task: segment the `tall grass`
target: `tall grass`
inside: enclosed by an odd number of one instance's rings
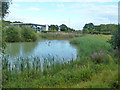
[[[73,38],[70,43],[71,43],[76,45],[78,49],[79,55],[81,58],[84,57],[88,56],[94,53],[94,52],[98,52],[102,50],[103,51],[109,51],[110,49],[111,48],[109,43],[108,43],[104,40],[100,38],[98,38],[94,36],[82,36],[84,37]]]
[[[107,59],[111,62],[107,63],[103,63],[105,62],[94,64],[91,59],[85,64],[83,65],[81,62],[81,60],[73,60],[66,62],[61,63],[59,62],[55,62],[53,57],[51,61],[52,61],[50,66],[44,58],[44,63],[42,69],[41,67],[41,63],[39,58],[31,58],[31,60],[27,58],[19,58],[18,61],[13,64],[15,66],[10,68],[10,64],[8,61],[7,57],[4,57],[3,60],[3,87],[12,88],[16,88],[20,87],[25,88],[29,88],[54,87],[79,87],[77,86],[82,87],[79,83],[89,82],[89,84],[92,84],[92,82],[95,82],[93,83],[92,87],[96,87],[104,81],[101,81],[104,79],[106,80],[107,87],[111,88],[112,87],[117,88],[118,84],[117,82],[117,78],[109,77],[112,81],[108,81],[107,83],[107,78],[103,75],[101,76],[103,79],[98,79],[101,80],[100,83],[96,83],[98,84],[96,85],[93,84],[96,82],[94,78],[96,74],[98,76],[101,72],[105,72],[105,74],[109,74],[110,70],[112,70],[111,73],[116,69],[117,71],[118,67],[113,58],[114,57],[110,57]],[[114,74],[114,77],[117,77],[117,74]],[[117,85],[115,86],[114,87],[114,82]],[[99,87],[105,87],[103,86],[98,86]],[[32,60],[34,62],[29,62]],[[75,85],[78,84],[78,86]],[[90,80],[93,79],[92,81]],[[85,85],[87,85],[86,83]],[[90,87],[89,85],[88,87]]]
[[[38,34],[40,38],[51,39],[70,39],[76,37],[81,37],[82,35],[82,34],[74,32],[70,33],[72,32],[53,32],[55,33],[51,32],[47,32],[49,33],[38,33]]]

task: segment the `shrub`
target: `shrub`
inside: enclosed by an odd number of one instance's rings
[[[21,41],[21,29],[19,27],[15,26],[9,26],[9,28],[5,28],[5,32],[6,36],[5,38],[7,42],[17,42]]]
[[[108,55],[107,55],[102,51],[98,52],[94,52],[91,56],[91,60],[96,64],[105,63],[109,63],[109,60]]]
[[[47,33],[49,31],[42,31],[43,33]]]
[[[119,48],[120,50],[120,34],[118,29],[116,30],[112,33],[114,35],[110,38],[112,39],[109,41],[111,44],[113,48]]]
[[[23,26],[22,29],[22,34],[21,32],[22,36],[22,37],[24,40],[25,41],[30,42],[28,41],[33,41],[37,40],[37,36],[35,32],[34,30],[33,32],[33,29],[29,27],[25,26]]]
[[[88,34],[89,32],[89,30],[85,28],[83,29],[83,33]]]
[[[2,33],[3,33],[3,40],[5,40],[7,42],[14,42],[27,41],[28,42],[37,40],[37,34],[36,34],[34,30],[33,32],[33,29],[29,27],[25,26],[24,26],[21,28],[17,26],[8,26],[10,27],[5,27]]]

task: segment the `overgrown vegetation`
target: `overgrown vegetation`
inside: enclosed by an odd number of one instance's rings
[[[119,29],[117,29],[113,32],[113,36],[111,38],[110,43],[112,44],[113,48],[120,48],[120,34]]]
[[[7,56],[5,57],[3,57],[3,87],[6,88],[21,88],[19,87],[26,88],[47,88],[54,87],[58,88],[62,87],[69,88],[73,87],[84,88],[113,88],[118,89],[119,84],[118,83],[118,59],[119,59],[116,55],[117,51],[116,50],[111,50],[111,49],[110,44],[105,41],[105,40],[98,38],[95,36],[84,36],[80,38],[73,38],[75,39],[71,40],[72,44],[74,42],[78,48],[78,51],[82,50],[80,54],[78,55],[82,54],[84,58],[77,58],[76,60],[72,60],[66,63],[67,62],[62,61],[62,63],[54,61],[54,57],[47,61],[48,60],[44,59],[43,69],[41,66],[41,60],[38,58],[30,58],[32,59],[26,58],[18,58],[18,62],[15,62],[12,64],[16,66],[13,68],[11,68],[10,64],[7,58]],[[51,61],[49,66],[49,61]],[[108,52],[110,50],[112,51]],[[84,45],[83,43],[84,41]],[[31,62],[32,60],[32,64]]]
[[[33,29],[29,27],[25,26],[21,27],[21,28],[17,26],[13,26],[9,25],[9,26],[3,28],[3,39],[7,42],[23,42],[36,41],[37,39],[37,33],[36,35],[35,31],[33,31]]]
[[[105,51],[107,53],[108,50],[110,50],[110,44],[105,41],[104,39],[98,38],[94,36],[86,35],[86,36],[75,38],[71,40],[71,43],[77,45],[78,51],[80,58],[85,58],[87,56],[93,55],[91,54],[95,52],[96,53],[101,51]]]

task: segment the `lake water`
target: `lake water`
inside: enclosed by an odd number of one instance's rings
[[[69,61],[73,59],[74,61],[77,57],[77,48],[76,50],[75,46],[71,45],[69,41],[70,40],[41,40],[34,42],[30,42],[10,43],[7,44],[7,49],[6,47],[5,51],[10,57],[9,56],[9,61],[11,61],[11,62],[16,60],[17,57],[32,57],[30,56],[35,57],[39,57],[41,60],[47,58],[45,59],[49,58],[53,58],[53,56],[56,61],[58,60],[60,61],[64,59],[66,63],[68,61]]]

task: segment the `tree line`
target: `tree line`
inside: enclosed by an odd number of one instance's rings
[[[48,29],[48,30],[52,30],[59,31],[57,30],[64,31],[75,31],[75,29],[73,29],[64,24],[63,24],[59,26],[57,25],[50,25]]]
[[[116,30],[117,28],[118,30],[118,25],[114,24],[105,24],[95,25],[92,23],[87,23],[89,24],[85,24],[85,26],[83,28],[83,33],[87,33],[87,34],[91,33],[96,34],[103,34],[108,35],[112,34],[112,32]]]

